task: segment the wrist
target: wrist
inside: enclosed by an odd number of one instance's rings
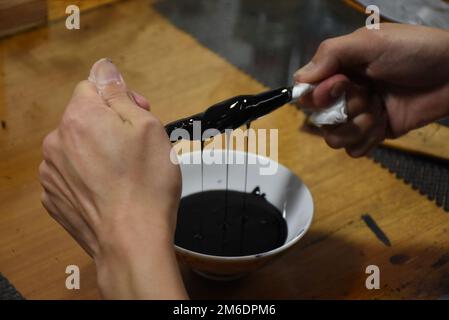
[[[155,299],[160,296],[159,288],[166,285],[160,283],[161,273],[166,272],[168,267],[176,264],[176,260],[173,256],[174,248],[165,242],[152,241],[148,246],[143,245],[125,244],[104,250],[99,255],[95,257],[95,261],[97,272],[97,282],[102,296],[106,299]]]
[[[97,269],[97,281],[102,297],[106,299],[186,299],[187,297],[180,273],[175,254],[173,243],[156,239],[149,244],[124,246],[120,247],[116,246],[113,250],[96,257],[95,261]]]
[[[154,243],[156,245],[171,245],[173,241],[175,229],[177,207],[172,209],[149,208],[144,205],[115,205],[111,208],[101,208],[104,218],[96,231],[98,241],[101,255],[113,255],[117,252],[145,250]]]
[[[134,210],[132,215],[127,215],[126,219],[115,219],[103,225],[98,241],[100,245],[100,250],[94,258],[97,268],[97,281],[103,297],[107,299],[157,299],[186,298],[185,290],[180,276],[175,254],[173,241],[174,235],[174,229],[168,221],[163,220],[157,221],[156,217],[165,216],[160,214],[156,215],[146,212],[143,216]]]

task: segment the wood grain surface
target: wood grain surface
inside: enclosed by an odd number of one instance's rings
[[[99,297],[96,285],[95,267],[92,261],[60,226],[47,215],[39,200],[41,190],[37,177],[37,167],[41,160],[41,140],[57,125],[76,82],[86,78],[91,64],[101,57],[110,57],[121,69],[130,87],[148,97],[153,111],[164,123],[199,111],[212,103],[236,94],[257,92],[264,89],[262,85],[203,46],[190,36],[172,25],[151,7],[151,1],[140,0],[114,3],[82,14],[82,29],[77,31],[65,29],[63,21],[0,41],[0,120],[4,123],[0,129],[0,270],[27,299],[94,299]],[[304,115],[292,106],[286,106],[254,123],[254,127],[279,129],[279,161],[299,175],[310,188],[315,202],[315,218],[310,230],[297,246],[271,264],[241,280],[233,282],[212,282],[201,278],[182,266],[182,273],[192,298],[415,298],[435,298],[449,291],[449,258],[448,215],[431,202],[368,159],[351,159],[345,153],[328,148],[320,138],[300,130]],[[65,267],[72,263],[81,268],[81,290],[68,291],[65,287]],[[360,218],[368,212],[391,240],[392,246],[388,247],[379,241]],[[381,290],[365,289],[365,268],[372,263],[380,267]],[[394,255],[402,255],[398,265]]]
[[[48,19],[51,21],[57,20],[63,18],[67,16],[65,12],[67,6],[72,5],[77,5],[80,9],[81,13],[91,9],[97,8],[103,5],[112,3],[118,0],[47,0],[48,12]]]
[[[16,33],[33,27],[39,25],[44,25],[47,21],[47,5],[46,0],[0,0],[0,37]]]

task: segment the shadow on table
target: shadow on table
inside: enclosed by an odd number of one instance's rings
[[[182,266],[182,274],[191,299],[303,299],[326,298],[344,298],[354,286],[364,287],[366,279],[363,255],[359,248],[335,236],[331,238],[324,234],[310,231],[301,241],[282,256],[272,261],[264,267],[239,280],[224,282],[208,280],[196,274],[186,266]]]
[[[409,247],[401,245],[388,247],[381,251],[376,245],[367,247],[348,242],[335,234],[325,234],[311,229],[301,241],[282,256],[244,278],[235,281],[221,282],[204,279],[185,266],[181,268],[187,289],[192,299],[405,299],[449,299],[449,250],[443,247],[425,243],[420,247]],[[365,273],[366,267],[374,263],[380,267],[380,290],[367,290],[364,283],[369,275]]]

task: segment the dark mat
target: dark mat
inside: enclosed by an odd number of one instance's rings
[[[447,119],[444,119],[437,121],[439,124],[449,127],[449,118],[445,118]]]
[[[449,163],[445,161],[408,153],[385,147],[378,147],[373,151],[372,158],[377,162],[408,184],[414,189],[418,190],[422,194],[427,195],[428,199],[435,202],[438,206],[443,208],[449,212]]]
[[[276,1],[266,0],[186,0],[182,1],[172,0],[165,0],[157,3],[155,7],[175,25],[194,36],[198,41],[215,52],[265,85],[273,88],[287,85],[292,82],[292,75],[297,68],[309,61],[319,44],[324,39],[348,33],[364,25],[366,17],[348,6],[342,1],[316,0],[280,0]],[[405,181],[442,207],[449,211],[448,198],[448,163],[381,147],[374,151],[373,159]],[[449,127],[449,118],[438,122]]]
[[[4,276],[0,273],[0,300],[24,300],[24,298]]]

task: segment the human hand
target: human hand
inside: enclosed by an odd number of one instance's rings
[[[369,30],[363,27],[351,34],[327,40],[321,44],[311,62],[298,71],[294,77],[297,82],[316,83],[320,82],[316,89],[303,100],[304,104],[312,108],[324,108],[330,105],[336,98],[345,92],[347,101],[347,112],[350,119],[346,124],[335,126],[326,126],[322,128],[326,142],[333,148],[345,148],[348,154],[355,157],[364,155],[386,138],[396,138],[412,130],[449,115],[449,32],[428,27],[393,24],[381,24],[380,30]]]
[[[77,86],[58,127],[45,138],[43,145],[44,160],[39,169],[41,183],[44,189],[41,201],[52,217],[60,223],[93,258],[96,264],[99,285],[104,298],[184,298],[185,294],[174,254],[173,240],[181,186],[180,168],[170,161],[171,144],[163,126],[148,110],[149,106],[145,98],[129,91],[116,67],[109,60],[103,59],[93,65],[88,81],[82,81]]]

